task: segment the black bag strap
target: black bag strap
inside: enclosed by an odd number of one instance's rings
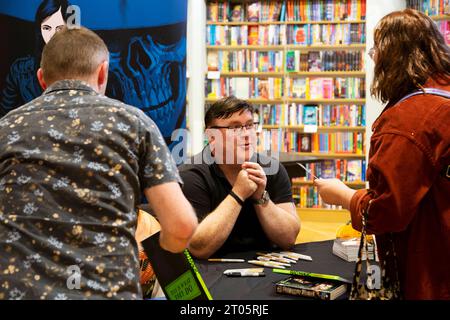
[[[360,283],[362,268],[365,264],[367,273],[368,279],[372,280],[371,275],[369,275],[368,270],[370,264],[369,249],[368,242],[366,238],[367,234],[367,222],[372,199],[364,210],[362,208],[362,226],[360,244],[358,252],[358,258],[356,263],[350,295],[350,300],[356,300],[361,298],[366,299],[397,299],[401,298],[398,273],[397,264],[397,260],[394,243],[393,244],[392,234],[388,234],[389,242],[389,248],[386,248],[385,257],[380,265],[381,271],[381,284],[382,288],[373,290],[366,288],[366,284]],[[394,273],[388,276],[386,272],[387,259],[391,263]],[[377,262],[377,254],[378,246],[374,241],[373,254],[373,259]],[[363,262],[363,251],[365,249],[366,258]],[[372,189],[368,192],[373,194]]]

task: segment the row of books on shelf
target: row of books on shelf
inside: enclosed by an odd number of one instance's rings
[[[239,77],[237,78],[230,78],[210,79],[206,80],[206,94],[208,98],[219,98],[233,95],[242,99],[256,98],[267,99],[281,99],[284,95],[284,78],[271,78],[265,79],[255,78]]]
[[[267,21],[281,21],[284,16],[285,4],[280,1],[266,1],[255,1],[251,3],[245,2],[239,3],[227,1],[209,1],[207,9],[207,20],[215,22],[239,22],[248,21],[252,22]]]
[[[365,56],[363,50],[355,51],[311,51],[305,52],[297,50],[290,50],[286,52],[286,71],[291,72],[301,72],[305,71],[310,72],[333,71],[360,71],[365,69]]]
[[[245,25],[239,26],[217,25],[207,25],[206,40],[207,45],[215,46],[228,45],[345,45],[365,43],[365,23],[337,23],[335,24],[310,24],[288,25]]]
[[[436,23],[440,31],[444,36],[446,43],[450,45],[450,20],[445,20],[441,21],[436,21]],[[450,15],[449,18],[450,19]]]
[[[315,162],[307,162],[302,164],[311,172],[306,171],[306,175],[303,177],[292,178],[292,183],[294,184],[309,181],[313,181],[314,176],[326,179],[336,178],[344,182],[362,182],[366,180],[366,159],[357,160],[359,159],[329,159]]]
[[[450,0],[407,0],[406,3],[408,8],[411,8],[425,13],[428,15],[432,16],[448,14],[450,15]]]
[[[295,21],[299,20],[306,21],[322,21],[345,20],[364,20],[366,16],[366,1],[364,0],[306,0],[288,0],[286,3],[286,21]]]
[[[290,93],[290,97],[304,99],[360,99],[365,98],[365,79],[361,78],[347,77],[343,78],[339,77],[334,78],[330,77],[304,77],[300,78],[285,78],[285,90]]]
[[[216,50],[208,51],[207,56],[208,71],[233,72],[283,72],[283,61],[285,60],[285,68],[287,72],[316,72],[339,71],[362,71],[365,67],[365,59],[364,50],[318,51],[287,50],[285,56],[283,51],[261,51],[242,49],[240,50],[226,51]]]
[[[261,51],[247,50],[222,51],[208,51],[207,55],[208,71],[234,72],[279,72],[283,71],[283,64],[284,56],[283,51]]]
[[[294,103],[289,104],[271,105],[259,105],[258,110],[261,125],[267,125],[290,126],[313,125],[317,125],[322,127],[345,126],[350,127],[365,126],[365,105],[346,104],[344,105],[306,105]]]
[[[232,95],[242,99],[256,98],[267,99],[280,99],[285,97],[285,92],[290,94],[287,98],[310,99],[361,99],[365,98],[365,79],[348,77],[344,78],[319,77],[315,78],[274,78],[238,77],[224,78],[222,77],[218,79],[207,79],[205,89],[208,98],[217,98]]]
[[[206,41],[207,45],[230,45],[234,46],[239,45],[287,45],[286,36],[286,25],[243,25],[239,26],[207,25],[206,36]]]
[[[288,25],[286,29],[286,40],[287,44],[300,45],[345,45],[365,43],[365,23],[347,23],[345,24],[312,24],[292,25]]]
[[[241,22],[245,21],[256,22],[291,21],[301,20],[304,21],[323,21],[346,20],[361,20],[365,19],[366,13],[366,0],[297,0],[275,1],[262,0],[256,1],[239,3],[228,1],[209,1],[207,9],[207,20],[214,22]]]
[[[288,129],[263,129],[258,136],[258,146],[259,150],[264,150],[274,152],[304,152],[321,153],[325,155],[330,153],[360,155],[365,155],[364,132],[344,132],[322,133],[312,133],[314,134],[296,132]]]

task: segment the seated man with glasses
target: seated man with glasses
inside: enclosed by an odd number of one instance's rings
[[[228,97],[213,104],[206,113],[205,118],[206,133],[209,143],[202,153],[190,159],[190,163],[180,167],[180,173],[184,182],[183,192],[194,208],[200,221],[199,225],[190,242],[189,249],[193,255],[199,258],[219,257],[224,254],[230,252],[253,250],[271,250],[277,248],[287,249],[294,245],[300,229],[300,222],[293,202],[290,181],[285,168],[275,159],[255,152],[257,139],[256,130],[258,123],[254,121],[254,109],[248,102],[232,97]]]

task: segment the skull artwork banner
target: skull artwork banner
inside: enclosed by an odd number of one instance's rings
[[[42,94],[42,90],[37,81],[36,72],[39,67],[42,48],[55,32],[51,30],[70,22],[71,5],[79,8],[79,20],[82,26],[89,28],[98,34],[106,43],[110,52],[109,76],[106,95],[140,109],[155,121],[171,150],[177,143],[170,140],[173,131],[186,126],[186,32],[187,0],[95,0],[17,0],[0,2],[0,25],[5,36],[3,40],[5,44],[0,52],[0,117]]]

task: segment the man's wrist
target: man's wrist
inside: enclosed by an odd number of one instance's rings
[[[229,193],[236,201],[237,202],[242,206],[244,205],[244,200],[236,193],[232,190],[231,189]]]
[[[256,205],[260,205],[265,206],[270,200],[270,198],[268,193],[265,189],[264,191],[259,199],[252,199],[252,202]]]

